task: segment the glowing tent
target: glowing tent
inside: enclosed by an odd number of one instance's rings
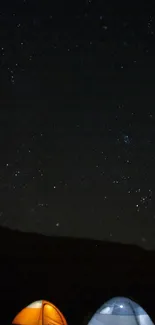
[[[49,302],[44,300],[40,300],[32,303],[25,308],[20,312],[17,315],[14,319],[12,323],[12,324],[17,325],[67,325],[67,323],[64,317],[60,311],[54,305]]]
[[[115,297],[117,298],[113,298],[104,304],[94,315],[89,322],[88,325],[153,325],[152,321],[148,315],[144,310],[143,308],[133,301],[127,298],[121,297]]]

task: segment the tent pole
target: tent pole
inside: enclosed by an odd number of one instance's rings
[[[134,313],[137,324],[138,325],[140,325],[140,323],[138,319],[134,309],[131,303],[129,301],[129,305],[130,305],[133,312]]]

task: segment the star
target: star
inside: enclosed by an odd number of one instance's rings
[[[137,9],[126,4],[127,17],[122,6],[122,15],[118,6],[111,7],[107,4],[98,5],[96,1],[86,0],[83,6],[80,2],[70,5],[69,14],[67,4],[61,11],[53,2],[46,6],[42,3],[34,9],[32,1],[22,0],[19,8],[14,1],[9,9],[4,7],[0,14],[1,27],[0,31],[1,37],[0,57],[1,61],[1,80],[0,88],[1,94],[0,131],[1,135],[0,186],[1,190],[0,201],[1,211],[0,226],[4,225],[24,231],[42,232],[51,236],[67,236],[111,241],[139,245],[146,249],[155,249],[154,233],[154,180],[155,176],[154,171],[154,118],[155,114],[154,103],[154,48],[155,26],[152,5],[146,11],[142,5]],[[112,19],[112,10],[114,10],[116,19]]]

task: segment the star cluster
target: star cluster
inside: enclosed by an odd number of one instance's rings
[[[1,8],[0,15],[1,105],[1,115],[0,142],[1,150],[0,173],[0,225],[49,235],[83,237],[137,244],[147,248],[155,248],[155,209],[153,199],[154,192],[155,134],[154,84],[154,25],[153,6],[134,8],[134,15],[132,9],[132,1],[128,9],[118,3],[113,6],[90,0],[84,3],[72,4],[67,2],[66,7],[59,8],[58,4],[41,3],[25,0],[12,3],[5,2]]]

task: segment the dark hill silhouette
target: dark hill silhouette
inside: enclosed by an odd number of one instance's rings
[[[1,319],[4,324],[10,322],[19,311],[34,300],[45,299],[55,303],[62,311],[70,324],[85,324],[90,316],[94,313],[96,309],[108,299],[116,295],[123,295],[128,296],[139,302],[146,310],[155,322],[154,302],[155,286],[155,252],[151,251],[146,251],[138,246],[104,242],[84,239],[49,237],[41,235],[24,233],[4,228],[0,228],[0,240],[1,238],[0,253],[1,260],[0,269],[1,279],[0,283],[1,303]]]

